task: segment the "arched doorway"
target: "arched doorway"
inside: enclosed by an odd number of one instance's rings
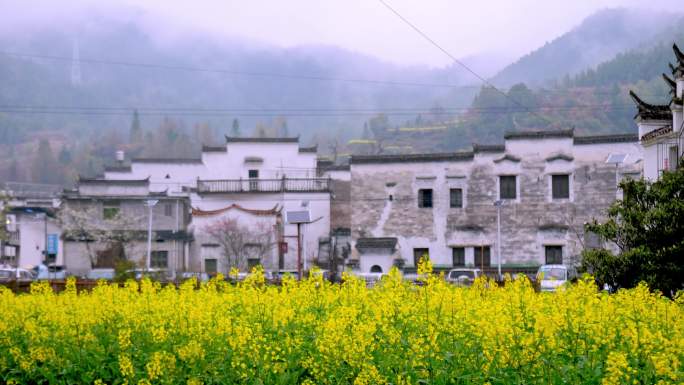
[[[382,268],[378,265],[373,265],[370,270],[371,273],[382,273]]]

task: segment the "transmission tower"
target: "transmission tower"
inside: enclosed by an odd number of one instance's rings
[[[72,56],[71,75],[71,82],[72,86],[79,86],[82,80],[81,75],[80,61],[79,54],[79,48],[77,39],[74,39],[73,44]]]

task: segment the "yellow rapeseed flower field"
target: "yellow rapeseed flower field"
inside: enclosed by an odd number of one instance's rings
[[[468,288],[453,287],[437,276],[429,276],[421,286],[405,282],[396,270],[370,290],[363,281],[348,276],[343,284],[330,284],[317,277],[298,282],[287,278],[281,287],[265,285],[260,270],[238,285],[215,279],[198,288],[193,280],[177,288],[144,280],[139,283],[130,281],[123,287],[102,283],[90,292],[77,293],[72,281],[64,292],[55,295],[45,283],[34,285],[30,294],[14,294],[5,288],[0,291],[0,379],[6,383],[133,384],[581,384],[684,384],[684,299],[667,299],[641,287],[612,294],[600,293],[589,278],[556,293],[536,293],[526,279],[509,280],[503,288],[483,280]]]

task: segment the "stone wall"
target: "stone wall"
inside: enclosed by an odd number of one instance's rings
[[[395,158],[387,162],[352,163],[351,213],[353,243],[360,237],[394,237],[398,239],[399,253],[409,267],[413,266],[413,248],[428,248],[434,265],[452,266],[452,247],[464,247],[466,264],[473,265],[475,250],[489,246],[492,266],[497,264],[497,209],[494,203],[499,199],[499,175],[517,175],[517,199],[504,201],[501,210],[501,261],[504,266],[536,266],[546,263],[546,246],[562,246],[563,263],[576,264],[584,247],[584,224],[595,219],[604,219],[608,208],[619,195],[617,184],[618,174],[640,172],[640,149],[630,144],[619,143],[575,150],[571,142],[563,138],[556,141],[538,141],[534,146],[516,143],[516,154],[509,150],[475,155],[472,160],[458,161],[404,162]],[[566,199],[552,199],[552,180],[553,174],[569,175],[570,198]],[[620,165],[619,173],[615,164],[606,163],[607,156],[615,151],[631,152],[629,164]],[[418,191],[421,187],[433,189],[433,208],[418,208]],[[462,188],[464,208],[450,208],[449,203],[449,188]],[[354,247],[352,253],[353,258],[364,258]],[[554,143],[562,155],[553,157]],[[575,158],[572,152],[577,152],[582,159]]]

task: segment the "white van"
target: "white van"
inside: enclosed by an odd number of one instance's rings
[[[554,264],[552,265],[542,265],[537,272],[537,282],[541,291],[550,292],[556,291],[561,286],[577,278],[576,268],[563,265]]]

